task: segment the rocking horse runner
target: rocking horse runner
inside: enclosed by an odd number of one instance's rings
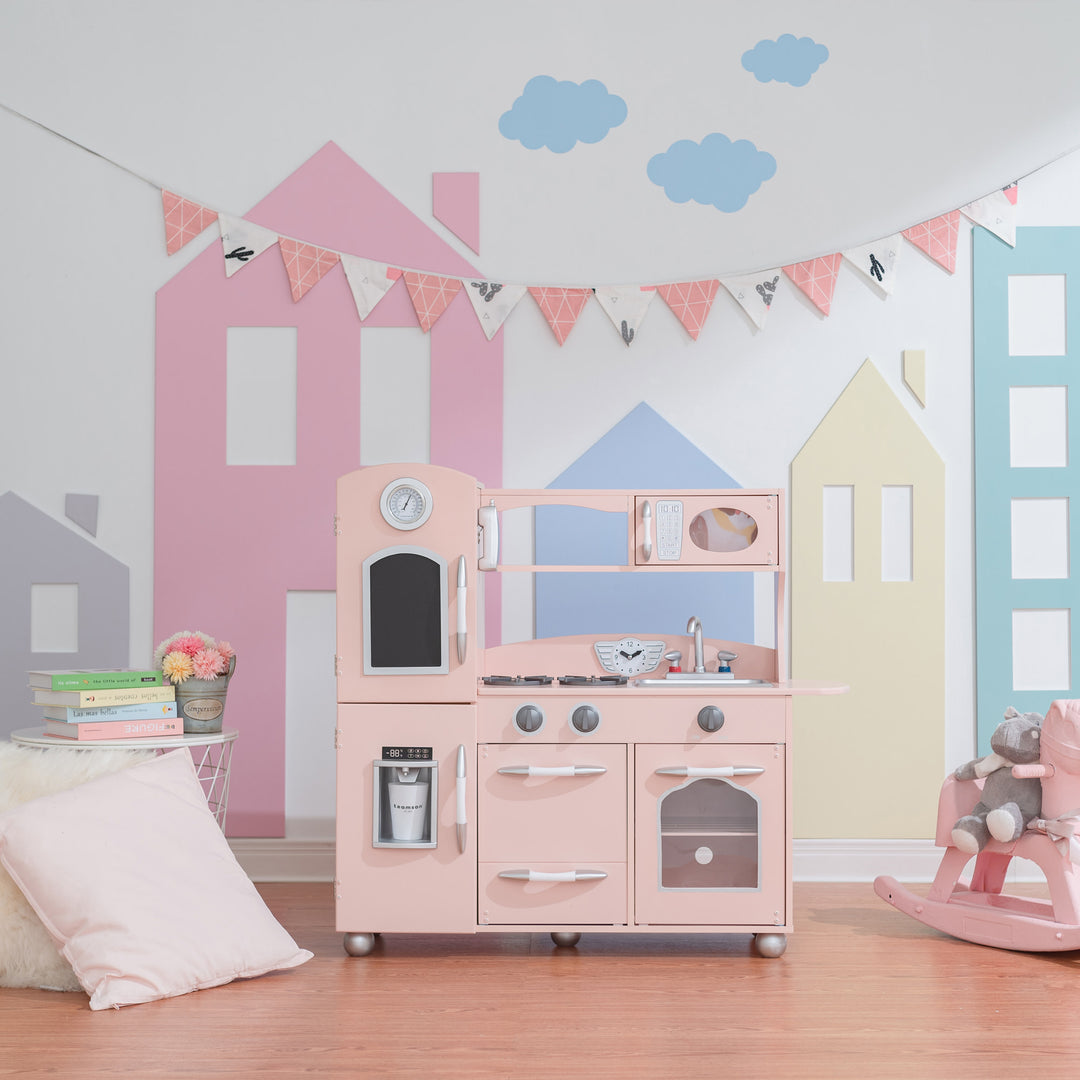
[[[927,897],[918,896],[887,875],[875,879],[875,893],[907,915],[951,935],[975,943],[1023,951],[1066,951],[1080,948],[1080,844],[1073,836],[1080,824],[1080,700],[1055,700],[1040,727],[1037,714],[1020,714],[1010,708],[992,741],[994,754],[961,767],[944,782],[939,800],[936,843],[946,849]],[[1045,874],[1050,900],[1019,897],[1002,892],[1010,859],[1020,856],[1035,862]],[[960,880],[960,875],[974,854],[975,864],[970,882]],[[1041,784],[1037,799],[1031,789],[1032,780]],[[1039,745],[1037,760],[1032,748]]]

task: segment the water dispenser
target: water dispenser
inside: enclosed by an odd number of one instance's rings
[[[374,778],[374,802],[373,845],[377,847],[433,848],[438,845],[433,816],[438,805],[437,778],[438,763],[433,758],[433,747],[382,747],[382,759],[373,762]]]

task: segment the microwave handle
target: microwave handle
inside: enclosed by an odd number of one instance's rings
[[[478,521],[480,546],[478,569],[483,570],[495,570],[498,564],[499,552],[499,530],[497,512],[494,500],[491,500],[488,506],[481,506],[478,510]]]
[[[457,602],[457,615],[456,634],[458,663],[464,663],[467,653],[467,595],[466,572],[466,560],[463,554],[458,561],[456,598]]]
[[[644,559],[647,562],[651,560],[653,547],[652,536],[652,520],[653,516],[652,509],[650,502],[646,500],[642,506],[642,520],[644,533],[642,547]]]

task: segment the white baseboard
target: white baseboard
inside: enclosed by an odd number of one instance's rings
[[[930,840],[858,839],[795,839],[793,877],[796,882],[870,882],[880,875],[889,875],[904,883],[924,883],[933,880],[943,851]],[[334,878],[334,843],[333,839],[289,838],[250,839],[234,838],[229,841],[233,852],[251,880],[258,882],[331,882]],[[1010,867],[1008,881],[1042,881],[1041,871],[1027,860],[1016,859]]]

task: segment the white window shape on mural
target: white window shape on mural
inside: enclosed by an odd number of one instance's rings
[[[1068,463],[1068,392],[1066,386],[1010,386],[1009,391],[1009,430],[1010,464],[1012,468],[1043,468],[1066,467]]]
[[[1008,351],[1010,356],[1058,356],[1066,354],[1066,277],[1060,274],[1045,275],[1011,275],[1008,279]]]
[[[823,525],[822,546],[823,559],[822,568],[822,579],[827,582],[850,582],[854,580],[854,487],[850,485],[823,485],[822,521]]]
[[[44,583],[30,585],[30,648],[33,653],[73,653],[78,651],[78,583]]]
[[[1070,654],[1070,609],[1025,609],[1012,611],[1012,649],[1013,689],[1017,691],[1043,691],[1054,692],[1068,690],[1071,685]]]
[[[360,430],[360,462],[363,466],[401,461],[429,462],[431,411],[430,406],[430,336],[417,328],[401,327],[371,327],[361,331]]]
[[[1069,577],[1069,500],[1065,498],[1012,498],[1011,503],[1011,573],[1013,579],[1064,579]]]
[[[295,327],[228,327],[226,361],[226,465],[287,466],[296,464],[297,396],[297,331]]]
[[[881,570],[882,582],[912,582],[913,564],[913,489],[912,485],[883,485],[881,492]]]

